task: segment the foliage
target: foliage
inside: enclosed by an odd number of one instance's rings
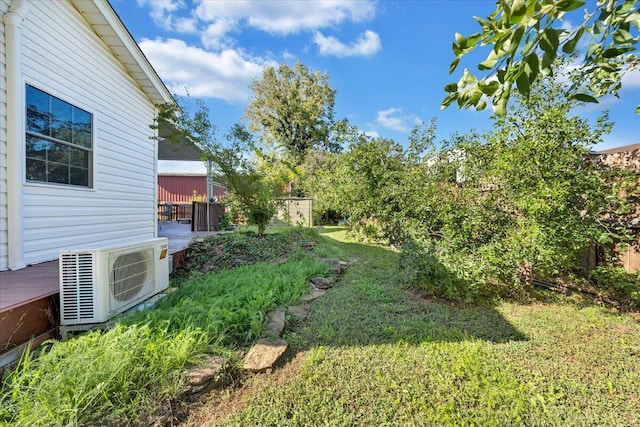
[[[341,276],[339,285],[314,302],[307,320],[288,329],[284,337],[292,348],[292,360],[272,375],[252,375],[241,388],[212,395],[207,406],[197,411],[189,421],[194,424],[219,425],[326,425],[333,426],[356,425],[404,426],[431,425],[534,426],[635,425],[640,423],[636,402],[638,395],[637,379],[640,374],[637,355],[640,350],[640,326],[631,315],[612,314],[603,309],[561,297],[558,301],[521,304],[502,302],[495,306],[450,304],[434,299],[423,299],[404,289],[397,268],[399,254],[379,246],[359,244],[346,240],[344,231],[331,227],[322,231],[319,246],[335,246],[357,261]]]
[[[335,90],[329,86],[329,77],[326,73],[314,72],[298,61],[292,69],[284,63],[276,67],[268,67],[264,70],[261,78],[252,81],[253,98],[246,109],[246,115],[250,122],[250,129],[260,133],[261,137],[286,154],[287,159],[292,167],[299,165],[310,151],[315,148],[334,150],[338,148],[330,139],[330,134],[334,121]]]
[[[325,274],[327,269],[326,264],[307,256],[280,264],[271,264],[263,263],[247,265],[213,274],[194,276],[181,285],[180,289],[166,298],[156,309],[145,314],[142,320],[134,318],[135,322],[144,321],[165,325],[171,331],[180,331],[191,325],[196,325],[204,331],[208,337],[214,337],[227,346],[247,345],[259,337],[264,325],[265,313],[272,307],[289,305],[295,302],[308,291],[308,280],[312,277]]]
[[[607,291],[619,300],[630,301],[632,306],[640,307],[640,271],[633,273],[628,273],[621,267],[597,266],[594,270],[590,272],[588,278],[598,289]]]
[[[258,226],[258,234],[262,235],[271,219],[277,210],[277,199],[281,193],[285,182],[280,182],[269,176],[259,163],[260,154],[257,150],[253,135],[241,124],[234,124],[225,136],[225,143],[221,143],[217,137],[217,127],[211,122],[209,108],[200,100],[196,101],[196,111],[192,112],[186,102],[179,100],[178,104],[165,104],[157,106],[158,112],[153,128],[159,128],[161,123],[171,124],[169,133],[164,137],[176,143],[186,140],[196,143],[204,152],[202,159],[210,165],[215,173],[224,175],[231,193],[227,201],[232,211],[241,215],[250,223]]]
[[[281,264],[258,264],[199,276],[181,282],[181,287],[165,299],[153,310],[126,315],[118,319],[115,326],[105,331],[92,331],[62,342],[51,341],[33,353],[26,353],[16,368],[6,374],[0,391],[0,425],[24,426],[123,425],[148,425],[145,419],[153,416],[154,409],[170,407],[172,401],[184,391],[183,370],[207,352],[217,353],[236,361],[236,347],[247,344],[261,333],[266,311],[274,306],[294,303],[308,288],[308,278],[326,273],[327,265],[291,247],[295,241],[314,239],[315,235],[310,230],[291,230],[279,235],[283,246],[288,247],[289,261]],[[246,234],[235,240],[247,243],[242,250],[262,249],[253,254],[267,250],[264,240]]]
[[[118,325],[104,332],[94,331],[63,342],[48,342],[34,355],[27,352],[16,369],[6,376],[2,387],[0,421],[15,426],[51,426],[94,425],[111,421],[142,417],[145,410],[161,402],[165,404],[179,393],[182,386],[181,370],[197,355],[202,354],[209,346],[206,335],[192,324],[181,331],[170,331],[162,325],[151,326],[142,324],[126,326]]]
[[[570,103],[560,100],[560,87],[552,84],[536,86],[536,91],[527,98],[522,98],[508,119],[498,119],[495,130],[487,136],[483,145],[474,139],[458,138],[445,147],[451,153],[464,153],[456,159],[440,157],[436,163],[446,162],[441,169],[453,164],[459,173],[457,181],[448,185],[438,184],[429,191],[438,204],[422,199],[431,210],[429,219],[415,218],[422,226],[413,235],[423,247],[428,248],[458,277],[461,258],[475,261],[461,264],[475,272],[466,275],[475,284],[470,295],[481,293],[495,282],[517,287],[519,283],[530,284],[534,275],[545,277],[570,276],[580,270],[582,254],[589,245],[622,232],[614,227],[603,224],[602,219],[605,213],[616,207],[617,201],[601,170],[587,159],[590,149],[610,127],[605,113],[593,128],[585,120],[569,116]],[[450,172],[430,177],[429,182],[442,183]]]
[[[435,294],[457,299],[470,300],[481,296],[515,291],[523,284],[530,284],[534,274],[543,277],[571,276],[579,271],[582,253],[589,244],[624,235],[622,231],[601,221],[605,215],[621,206],[604,176],[614,172],[597,168],[588,158],[589,150],[611,126],[605,113],[595,125],[568,114],[572,104],[561,97],[561,85],[546,81],[526,98],[520,98],[508,119],[498,119],[494,130],[484,135],[455,135],[436,148],[433,122],[414,129],[409,148],[405,150],[391,141],[363,136],[337,159],[333,182],[342,212],[351,215],[351,225],[383,237],[402,252],[407,280]]]
[[[295,245],[302,240],[314,238],[308,234],[313,230],[294,229],[296,232],[265,234],[262,239],[257,239],[254,232],[231,233],[207,236],[199,241],[192,241],[186,252],[184,262],[180,269],[173,273],[180,275],[211,271],[216,272],[261,262],[271,262],[283,260]]]
[[[564,55],[573,55],[580,41],[588,38],[586,53],[581,64],[575,71],[572,78],[573,84],[567,91],[567,97],[578,101],[597,102],[597,98],[609,94],[617,95],[622,86],[621,76],[638,68],[637,46],[640,39],[640,14],[637,0],[598,0],[593,10],[585,9],[583,21],[566,30],[565,19],[569,16],[580,19],[577,12],[587,2],[575,0],[500,0],[494,12],[486,18],[474,17],[481,27],[480,32],[467,36],[457,33],[452,47],[456,58],[450,65],[449,72],[454,72],[462,58],[479,46],[493,46],[486,60],[478,64],[478,70],[488,72],[480,80],[466,68],[458,82],[445,85],[445,91],[450,94],[442,101],[443,109],[456,101],[460,108],[473,107],[480,111],[486,107],[486,98],[492,99],[493,112],[500,117],[507,113],[507,102],[515,88],[524,98],[531,93],[535,82],[546,75],[553,74],[555,58]],[[640,105],[635,111],[640,113]]]

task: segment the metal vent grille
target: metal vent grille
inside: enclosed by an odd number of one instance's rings
[[[93,273],[94,265],[94,258],[92,253],[77,253],[75,254],[63,254],[61,258],[61,271],[60,271],[62,286],[61,292],[62,306],[62,320],[73,320],[90,319],[94,317]]]
[[[112,263],[109,286],[111,295],[116,305],[120,302],[127,302],[137,297],[145,287],[153,286],[154,275],[153,248],[149,248],[139,251],[118,255]]]

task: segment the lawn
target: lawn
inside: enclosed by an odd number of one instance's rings
[[[397,254],[384,248],[348,242],[340,229],[323,231],[317,251],[356,259],[357,263],[342,276],[338,285],[312,304],[312,310],[306,321],[288,326],[284,337],[291,345],[287,360],[272,373],[246,377],[237,387],[214,392],[194,407],[184,425],[277,425],[281,426],[322,425],[496,425],[628,426],[640,423],[640,324],[634,314],[620,314],[578,299],[541,293],[524,302],[501,302],[479,306],[464,306],[420,297],[403,286],[397,268]]]
[[[629,426],[640,424],[640,317],[635,313],[622,313],[575,298],[534,290],[522,301],[501,301],[470,306],[421,296],[407,287],[398,266],[398,253],[383,247],[351,242],[340,228],[326,228],[317,237],[305,230],[281,230],[282,236],[259,240],[244,233],[202,243],[203,250],[190,258],[194,271],[181,277],[178,289],[154,310],[119,319],[116,326],[104,332],[94,331],[62,343],[48,343],[37,357],[25,360],[0,389],[0,425],[34,426],[159,425],[205,426],[210,425],[251,426],[385,425],[392,426],[430,425]],[[312,302],[310,315],[304,322],[288,317],[284,337],[291,347],[272,371],[254,375],[235,369],[232,384],[196,398],[185,396],[184,372],[209,353],[222,355],[239,367],[242,362],[241,354],[260,334],[267,309],[296,303],[306,291],[308,278],[328,272],[320,257],[355,261],[324,296]],[[311,255],[303,249],[313,237],[319,240]],[[241,262],[227,254],[237,250]]]

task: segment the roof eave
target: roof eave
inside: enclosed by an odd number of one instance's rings
[[[84,17],[98,35],[123,65],[137,83],[153,104],[176,103],[171,94],[156,72],[115,11],[107,0],[69,0]]]

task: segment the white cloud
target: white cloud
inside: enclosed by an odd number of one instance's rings
[[[636,69],[623,75],[622,80],[623,90],[627,89],[640,88],[640,69]]]
[[[208,25],[205,31],[201,35],[201,40],[204,46],[209,49],[218,49],[227,48],[233,45],[233,42],[227,34],[237,29],[237,25],[236,21],[229,19],[219,19]]]
[[[368,131],[364,131],[364,134],[369,137],[376,139],[376,138],[380,138],[380,134],[377,131],[373,130],[366,130]]]
[[[197,31],[197,21],[192,17],[177,17],[173,14],[186,7],[184,0],[137,0],[139,6],[149,5],[151,10],[150,15],[156,25],[161,28],[168,31],[176,31],[182,33],[193,33]]]
[[[362,22],[372,18],[376,12],[376,5],[374,1],[328,0],[288,1],[250,1],[246,0],[226,1],[201,1],[195,12],[196,16],[204,22],[211,22],[220,19],[231,19],[237,21],[244,21],[248,25],[254,28],[274,34],[283,35],[298,33],[304,31],[312,31],[322,28],[334,26],[346,22]]]
[[[286,49],[285,51],[283,51],[281,55],[282,55],[283,59],[287,60],[288,61],[292,61],[297,57]]]
[[[407,115],[403,114],[401,108],[388,108],[390,109],[378,111],[377,116],[377,122],[385,128],[396,131],[402,132],[406,132],[421,122],[420,118],[418,116],[411,114]]]
[[[183,40],[169,39],[165,40],[159,39],[143,39],[139,45],[159,75],[173,93],[184,95],[186,87],[192,96],[203,98],[219,98],[231,103],[241,103],[246,101],[250,95],[249,84],[252,79],[260,76],[264,66],[277,66],[275,62],[259,58],[250,57],[237,50],[227,49],[217,53],[209,52],[198,47],[187,45]]]
[[[371,56],[378,52],[381,48],[381,44],[379,35],[373,31],[367,30],[355,42],[350,45],[346,45],[334,37],[326,37],[317,31],[314,37],[314,41],[318,47],[321,55],[342,57],[359,56]]]

